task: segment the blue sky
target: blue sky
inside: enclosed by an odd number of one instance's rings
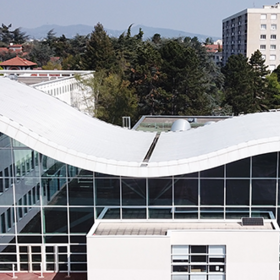
[[[40,0],[12,1],[0,0],[1,8],[1,23],[8,24],[12,23],[12,28],[22,27],[29,28],[38,27],[42,25],[51,24],[63,25],[82,24],[93,26],[100,22],[105,28],[117,30],[125,30],[131,24],[141,24],[146,26],[166,28],[212,36],[221,37],[221,25],[222,19],[247,8],[260,8],[264,5],[268,5],[275,4],[275,2],[265,2],[258,0],[192,0],[97,0],[51,0],[47,1]]]

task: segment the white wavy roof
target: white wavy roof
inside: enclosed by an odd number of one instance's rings
[[[148,162],[143,164],[144,159],[157,133],[142,132],[120,128],[87,116],[59,100],[30,87],[5,78],[0,78],[0,131],[39,152],[63,162],[82,168],[107,174],[141,177],[157,177],[189,173],[210,168],[251,156],[280,150],[280,112],[264,113],[246,115],[229,119],[199,128],[183,132],[174,132],[162,133]]]

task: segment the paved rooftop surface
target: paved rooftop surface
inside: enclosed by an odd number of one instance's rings
[[[191,230],[189,231],[198,230],[274,230],[273,226],[271,222],[265,222],[263,226],[242,226],[240,222],[232,222],[220,223],[216,222],[190,223],[154,223],[156,222],[150,223],[141,222],[129,223],[105,222],[101,222],[98,226],[94,234],[97,235],[166,235],[167,230]]]
[[[85,273],[74,273],[70,274],[70,278],[67,277],[67,274],[63,273],[45,273],[43,274],[44,278],[38,278],[42,275],[39,273],[15,273],[15,277],[16,276],[18,280],[33,280],[37,279],[50,280],[62,280],[66,279],[77,280],[86,280],[87,278],[87,274]],[[0,273],[0,279],[3,280],[10,280],[14,279],[12,273]]]

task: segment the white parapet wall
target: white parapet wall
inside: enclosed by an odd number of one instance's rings
[[[265,222],[263,226],[243,226],[240,220],[198,221],[183,221],[179,222],[157,221],[111,221],[97,220],[87,236],[87,246],[88,280],[105,280],[109,279],[122,280],[192,280],[196,279],[203,280],[246,280],[250,279],[259,280],[267,279],[274,280],[279,280],[279,228],[275,220]],[[194,251],[203,248],[205,252]]]

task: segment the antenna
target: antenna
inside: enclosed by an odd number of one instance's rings
[[[255,9],[255,2],[253,2],[253,6]]]

